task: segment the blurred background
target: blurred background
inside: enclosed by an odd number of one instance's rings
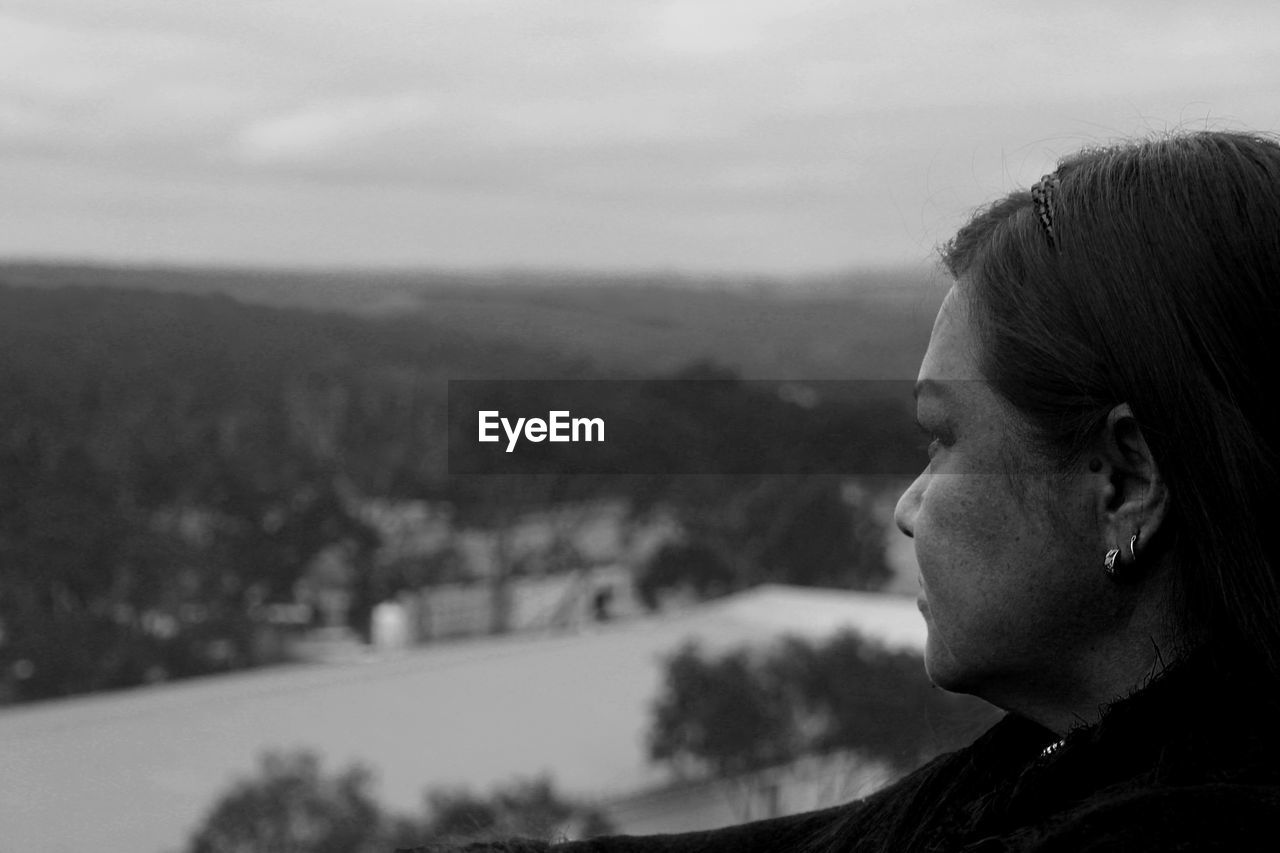
[[[832,0],[230,0],[216,4],[169,0],[2,0],[0,7],[0,760],[0,839],[12,850],[363,853],[444,838],[682,831],[834,804],[871,790],[980,732],[996,711],[928,687],[911,544],[891,524],[902,478],[827,472],[804,441],[762,449],[760,468],[789,474],[450,475],[445,414],[449,379],[716,379],[720,394],[651,405],[654,428],[714,456],[736,413],[786,403],[782,418],[825,418],[857,441],[900,419],[836,393],[825,380],[912,380],[946,284],[934,252],[978,205],[1035,180],[1077,148],[1183,129],[1280,129],[1280,8],[1271,3],[836,2]],[[904,411],[900,453],[919,453]]]

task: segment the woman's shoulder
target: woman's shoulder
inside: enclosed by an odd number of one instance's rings
[[[798,849],[825,829],[844,819],[851,813],[863,809],[863,802],[853,803],[795,815],[767,819],[715,829],[687,833],[643,836],[608,836],[556,845],[548,849],[554,853],[773,853],[777,851]]]
[[[982,770],[990,762],[980,757],[985,753],[1008,751],[1007,742],[1037,738],[1035,726],[1008,716],[967,748],[939,756],[883,789],[855,801],[818,810],[703,831],[641,836],[616,835],[556,843],[531,839],[514,839],[458,845],[438,844],[397,851],[401,853],[780,853],[786,851],[825,849],[824,840],[851,834],[879,836],[899,821],[920,816],[906,813],[912,804],[942,796],[960,780]]]
[[[415,848],[397,853],[774,853],[780,850],[792,849],[861,806],[859,802],[801,814],[767,819],[716,829],[684,833],[638,836],[618,835],[604,836],[583,840],[554,843],[532,839],[511,839],[454,846],[439,844]]]
[[[883,829],[882,824],[896,822],[900,805],[914,800],[940,782],[946,784],[969,765],[967,756],[972,747],[937,757],[930,763],[883,789],[859,800],[822,809],[702,831],[641,836],[615,835],[555,843],[530,839],[511,839],[457,846],[441,845],[420,847],[396,853],[774,853],[822,848],[820,839],[831,837],[852,827],[871,832]],[[991,731],[980,742],[990,739]]]
[[[463,843],[443,842],[435,842],[410,848],[397,848],[396,853],[542,853],[551,849],[550,842],[533,839],[516,838],[507,840]]]

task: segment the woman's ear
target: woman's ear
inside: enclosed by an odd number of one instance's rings
[[[1120,561],[1131,562],[1140,558],[1143,544],[1150,542],[1164,521],[1168,507],[1168,490],[1138,422],[1128,404],[1119,404],[1109,412],[1090,459],[1088,475],[1093,483],[1100,528],[1106,541],[1102,543],[1105,550],[1117,549]]]

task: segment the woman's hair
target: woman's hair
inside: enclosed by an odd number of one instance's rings
[[[1177,573],[1179,622],[1232,652],[1249,654],[1280,676],[1280,582],[1277,445],[1280,429],[1276,376],[1280,343],[1280,145],[1268,138],[1240,133],[1200,132],[1085,151],[1061,161],[1047,196],[1017,191],[980,212],[943,248],[943,260],[956,279],[963,279],[981,344],[980,368],[995,390],[1026,416],[1034,446],[1064,471],[1098,435],[1111,408],[1128,402],[1169,490],[1170,511],[1139,557],[1171,552]]]

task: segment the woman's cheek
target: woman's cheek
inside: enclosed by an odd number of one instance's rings
[[[938,578],[946,572],[946,561],[951,550],[949,546],[949,514],[947,510],[947,485],[936,476],[930,478],[922,493],[914,530],[914,544],[921,575],[927,589],[935,585]]]
[[[972,495],[962,494],[963,477],[934,477],[925,495],[917,520],[915,543],[921,578],[934,622],[946,632],[966,608],[966,603],[983,585],[983,560],[993,556],[999,547],[992,543],[1002,534],[989,523],[992,519],[979,507],[973,506]]]

